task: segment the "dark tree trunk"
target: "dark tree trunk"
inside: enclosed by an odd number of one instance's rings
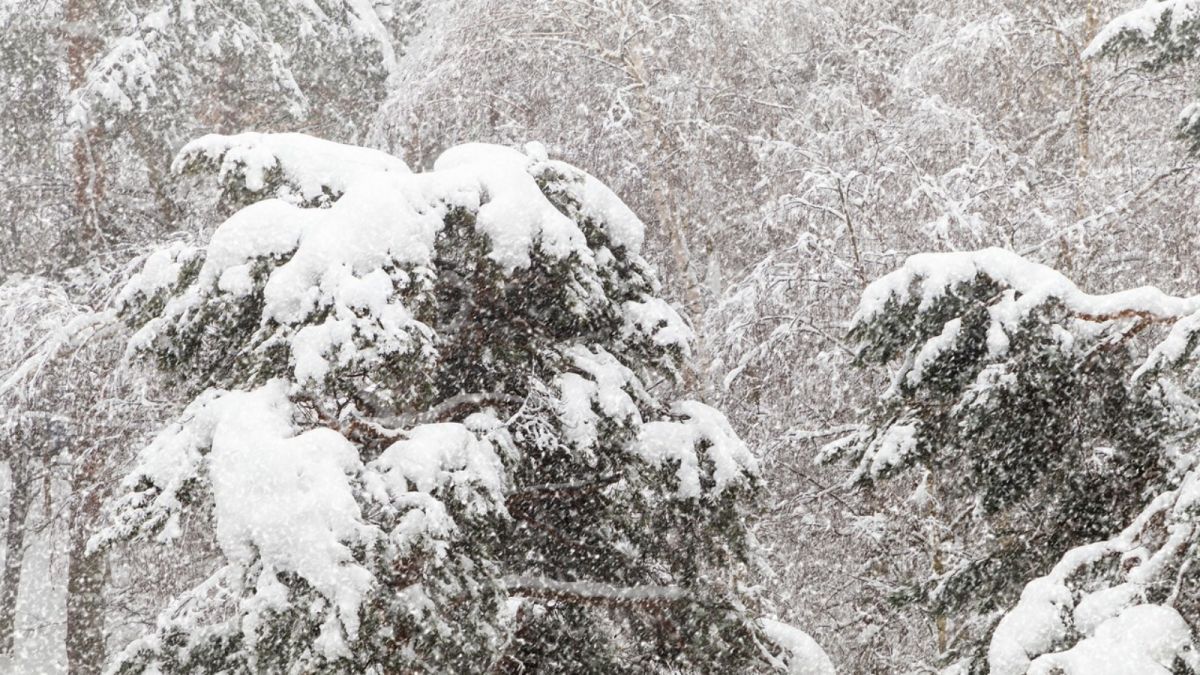
[[[100,205],[105,189],[105,179],[99,159],[101,135],[99,128],[90,128],[79,133],[74,142],[71,155],[72,173],[72,205],[76,213],[78,226],[73,237],[68,237],[65,243],[67,258],[78,265],[105,237],[105,222],[101,214]],[[69,86],[73,91],[85,85],[87,71],[102,44],[96,25],[101,15],[97,0],[67,0],[64,9],[64,32],[66,36],[66,62]]]
[[[105,646],[104,621],[105,614],[104,589],[107,573],[107,558],[103,552],[87,552],[87,542],[99,522],[104,494],[98,483],[103,469],[104,454],[94,450],[80,457],[72,482],[72,493],[79,501],[73,513],[71,532],[71,554],[68,564],[66,628],[66,644],[69,674],[74,675],[89,675],[101,673],[105,660]]]
[[[25,522],[30,503],[30,480],[23,462],[14,460],[10,462],[11,478],[11,488],[7,510],[5,535],[6,551],[2,580],[0,578],[0,655],[8,655],[13,652],[15,627],[16,607],[20,585],[22,564],[24,556]]]
[[[66,631],[66,643],[69,673],[73,675],[88,675],[100,673],[104,664],[105,650],[104,629],[104,601],[103,594],[107,565],[103,553],[87,553],[86,548],[87,534],[83,532],[82,536],[75,536],[68,567],[68,585]]]
[[[102,492],[95,483],[101,467],[100,453],[92,453],[81,461],[72,484],[72,493],[80,499],[73,515],[71,529],[71,561],[67,563],[67,669],[73,675],[90,675],[101,671],[104,664],[104,581],[108,573],[108,558],[101,552],[88,552],[88,541],[100,517],[100,508],[103,501]]]
[[[179,210],[171,192],[171,169],[172,151],[158,144],[150,133],[137,129],[133,129],[131,135],[136,150],[146,169],[146,174],[159,215],[162,231],[172,231],[179,217]]]
[[[102,495],[97,485],[102,463],[102,453],[94,452],[78,457],[70,492],[79,501],[73,510],[70,531],[70,556],[68,567],[66,633],[65,637],[69,674],[101,673],[105,658],[103,593],[106,573],[106,560],[103,554],[88,554],[87,541],[98,520]],[[79,218],[78,238],[68,256],[78,262],[93,252],[106,236],[101,210],[101,202],[105,189],[103,172],[99,156],[101,135],[99,129],[93,127],[82,131],[75,140],[72,152],[73,202]],[[72,90],[85,85],[87,71],[102,44],[97,28],[103,15],[99,0],[66,0],[64,7],[68,84]]]

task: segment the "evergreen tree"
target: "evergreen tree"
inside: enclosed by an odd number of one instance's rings
[[[213,575],[166,609],[155,631],[130,645],[118,659],[116,672],[730,672],[771,666],[797,673],[832,672],[823,653],[796,629],[756,617],[754,515],[761,484],[755,458],[719,412],[694,400],[667,404],[656,396],[689,355],[690,327],[658,295],[659,285],[640,254],[643,226],[615,195],[594,178],[530,145],[527,152],[476,144],[449,149],[430,172],[414,174],[391,156],[299,135],[208,136],[183,148],[179,170],[215,169],[227,204],[248,204],[220,226],[204,248],[174,245],[153,254],[121,295],[121,312],[137,330],[129,348],[151,360],[194,400],[142,453],[111,508],[112,524],[92,541],[97,548],[127,538],[167,541],[211,521],[224,560]]]
[[[919,255],[866,289],[850,330],[861,362],[897,365],[864,428],[826,448],[825,458],[847,457],[857,465],[851,478],[862,485],[913,468],[925,468],[930,497],[964,510],[959,540],[941,542],[942,566],[907,599],[992,625],[1020,595],[1020,603],[1001,620],[991,638],[960,647],[957,661],[994,673],[1057,672],[1083,673],[1113,650],[1124,655],[1120,672],[1148,672],[1146,663],[1196,669],[1188,620],[1200,619],[1194,600],[1200,579],[1191,568],[1200,534],[1194,530],[1196,454],[1188,444],[1200,430],[1194,383],[1166,363],[1179,361],[1198,344],[1195,324],[1200,298],[1177,298],[1146,288],[1100,296],[1087,295],[1059,273],[1003,250]],[[1147,358],[1139,354],[1137,337],[1174,322],[1172,333]],[[1164,522],[1148,523],[1154,514],[1167,514]],[[1025,584],[1053,567],[1052,575]]]
[[[1200,47],[1200,3],[1196,0],[1161,0],[1152,2],[1118,16],[1103,28],[1084,52],[1084,59],[1102,55],[1113,57],[1132,52],[1141,55],[1143,68],[1149,73],[1161,73],[1174,66],[1178,66],[1195,58]],[[1200,103],[1194,102],[1181,112],[1179,120],[1179,135],[1187,142],[1192,153],[1200,153]]]

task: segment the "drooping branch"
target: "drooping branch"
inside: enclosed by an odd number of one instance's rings
[[[1181,318],[1185,314],[1162,314],[1153,312],[1149,310],[1142,310],[1130,308],[1107,313],[1091,313],[1083,312],[1075,313],[1073,317],[1089,322],[1100,323],[1128,318],[1138,318],[1147,323],[1171,323]]]
[[[379,424],[392,429],[402,429],[417,425],[444,421],[452,415],[469,407],[481,407],[487,405],[519,405],[523,398],[500,392],[483,392],[481,393],[463,393],[452,396],[424,410],[404,412],[396,415],[378,419]]]
[[[505,506],[511,517],[545,534],[570,550],[590,551],[601,556],[607,555],[608,551],[572,537],[544,519],[539,517],[539,507],[542,502],[575,500],[587,497],[620,480],[620,475],[608,474],[594,479],[528,486],[515,491],[506,497]]]
[[[516,504],[526,501],[531,501],[576,498],[594,493],[619,481],[621,476],[615,474],[608,474],[594,479],[577,481],[544,484],[525,487],[514,492],[508,496],[507,502],[510,509]]]
[[[446,421],[472,407],[481,407],[491,404],[517,405],[524,401],[521,397],[500,393],[465,393],[450,397],[427,409],[419,411],[409,411],[388,417],[362,418],[350,415],[348,419],[324,409],[313,401],[308,399],[297,401],[311,411],[318,423],[341,433],[350,440],[360,445],[380,451],[404,436],[406,430],[418,425]]]
[[[1135,315],[1139,313],[1159,318],[1177,318],[1200,310],[1200,295],[1185,297],[1174,296],[1152,287],[1135,288],[1106,294],[1088,294],[1060,272],[1008,250],[994,247],[980,250],[946,253],[927,253],[910,256],[901,267],[870,284],[863,292],[855,322],[871,319],[883,311],[888,300],[903,302],[915,299],[932,302],[959,283],[982,276],[989,278],[1002,288],[1007,288],[1022,296],[1031,295],[1041,300],[1054,298],[1075,315],[1097,317]]]
[[[658,607],[688,599],[688,593],[680,587],[651,585],[619,586],[600,582],[580,581],[561,581],[540,577],[518,576],[507,576],[502,580],[510,595],[543,600],[553,600],[577,604],[611,606]]]

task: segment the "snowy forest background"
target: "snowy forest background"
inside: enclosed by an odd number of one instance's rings
[[[619,595],[597,586],[588,631],[578,631],[582,653],[598,643],[627,671],[840,673],[1200,673],[1200,426],[1191,351],[1200,343],[1200,117],[1192,61],[1200,37],[1200,1],[1168,0],[3,0],[0,5],[0,672],[217,672],[230,666],[169,661],[160,645],[129,659],[127,644],[162,629],[160,614],[217,568],[228,552],[203,527],[189,527],[171,545],[115,527],[138,456],[196,398],[198,381],[163,376],[164,352],[138,359],[127,346],[146,320],[130,318],[130,279],[146,281],[152,260],[181,261],[243,206],[268,195],[248,166],[276,162],[275,194],[310,208],[328,208],[345,188],[287,193],[288,163],[317,145],[262,142],[239,165],[228,154],[247,138],[184,146],[208,134],[295,133],[386,152],[420,174],[450,148],[473,141],[577,166],[609,187],[645,224],[642,253],[662,287],[645,280],[645,297],[662,296],[690,325],[691,346],[667,355],[612,352],[630,369],[678,358],[676,377],[646,386],[662,401],[696,399],[721,412],[756,460],[710,435],[695,448],[732,447],[738,486],[755,494],[731,506],[722,502],[721,472],[704,464],[707,496],[645,528],[733,528],[738,543],[700,557],[712,569],[736,566],[728,606],[752,617],[771,617],[730,639],[724,628],[673,638],[710,641],[666,656],[614,615],[666,611],[677,596]],[[440,634],[441,644],[511,644],[484,618],[448,619],[451,632],[477,620],[487,636]],[[550,608],[581,587],[524,589]],[[355,671],[347,662],[307,661],[297,672]],[[590,666],[531,662],[530,672],[585,672]],[[242,669],[284,672],[294,653]],[[471,671],[458,663],[405,666],[415,672]]]

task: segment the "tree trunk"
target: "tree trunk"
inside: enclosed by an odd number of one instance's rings
[[[71,494],[80,500],[71,518],[65,639],[69,674],[101,673],[105,657],[103,588],[106,572],[106,560],[102,554],[89,554],[86,547],[89,536],[98,519],[102,495],[96,484],[102,461],[101,453],[94,452],[81,457],[71,481]],[[68,256],[77,263],[92,252],[105,237],[104,220],[101,215],[100,204],[105,188],[99,157],[101,135],[98,128],[90,127],[79,132],[72,147],[73,205],[78,218],[77,235],[68,246]],[[99,0],[66,0],[64,7],[68,84],[73,91],[84,86],[88,69],[102,45],[97,27],[102,15]]]
[[[700,321],[705,313],[700,277],[693,273],[688,238],[684,223],[676,211],[670,173],[661,166],[651,176],[651,194],[658,226],[667,234],[674,285],[682,297],[686,309],[693,321]],[[638,100],[636,111],[647,150],[658,158],[673,156],[674,144],[661,111],[649,93],[650,75],[642,55],[644,47],[636,41],[626,49],[623,58],[626,74],[632,83]],[[692,345],[693,355],[684,366],[684,389],[704,400],[711,400],[714,394],[704,376],[709,360],[707,344],[699,332]]]
[[[10,460],[11,487],[7,510],[5,537],[6,549],[3,576],[0,580],[0,655],[9,655],[13,652],[15,631],[16,607],[20,585],[22,566],[24,555],[25,522],[30,502],[30,479],[21,461]]]
[[[103,493],[97,484],[103,465],[103,454],[94,451],[82,457],[72,482],[72,494],[80,500],[73,514],[71,530],[71,548],[68,570],[66,628],[66,644],[69,672],[73,675],[88,675],[101,672],[105,657],[104,620],[105,612],[103,591],[107,572],[107,559],[102,552],[87,552],[87,542],[100,517]]]
[[[107,568],[105,556],[101,552],[87,553],[88,531],[73,533],[72,549],[68,567],[68,584],[66,630],[66,644],[68,663],[68,670],[71,675],[92,675],[102,672],[105,656],[103,591]]]
[[[158,211],[161,223],[161,231],[168,232],[174,229],[179,217],[179,210],[171,193],[171,174],[170,170],[172,153],[167,148],[159,147],[150,134],[135,129],[130,134],[137,152],[145,166],[147,179]]]
[[[1093,0],[1087,0],[1083,31],[1079,44],[1079,48],[1075,50],[1077,65],[1076,85],[1077,89],[1076,115],[1077,135],[1077,163],[1078,195],[1076,209],[1076,220],[1082,219],[1088,214],[1082,190],[1090,172],[1091,153],[1090,147],[1092,92],[1091,60],[1082,59],[1079,54],[1097,35],[1099,23],[1098,16]]]
[[[689,312],[698,317],[703,309],[702,297],[697,277],[691,272],[689,247],[684,226],[675,212],[669,175],[662,168],[650,178],[652,185],[651,194],[659,227],[663,228],[667,235],[677,285]],[[659,157],[666,157],[672,154],[672,139],[664,127],[664,122],[658,107],[649,94],[649,75],[640,53],[640,45],[634,45],[626,58],[628,78],[632,81],[638,97],[637,113],[644,140],[648,150]]]
[[[100,209],[100,201],[104,193],[104,178],[98,158],[101,135],[98,128],[89,128],[79,132],[74,141],[71,154],[72,198],[78,225],[75,235],[67,240],[67,254],[72,262],[79,263],[105,235]],[[64,9],[64,32],[66,36],[66,61],[69,87],[73,90],[80,88],[85,84],[87,70],[102,44],[95,26],[100,16],[97,0],[67,0]]]

